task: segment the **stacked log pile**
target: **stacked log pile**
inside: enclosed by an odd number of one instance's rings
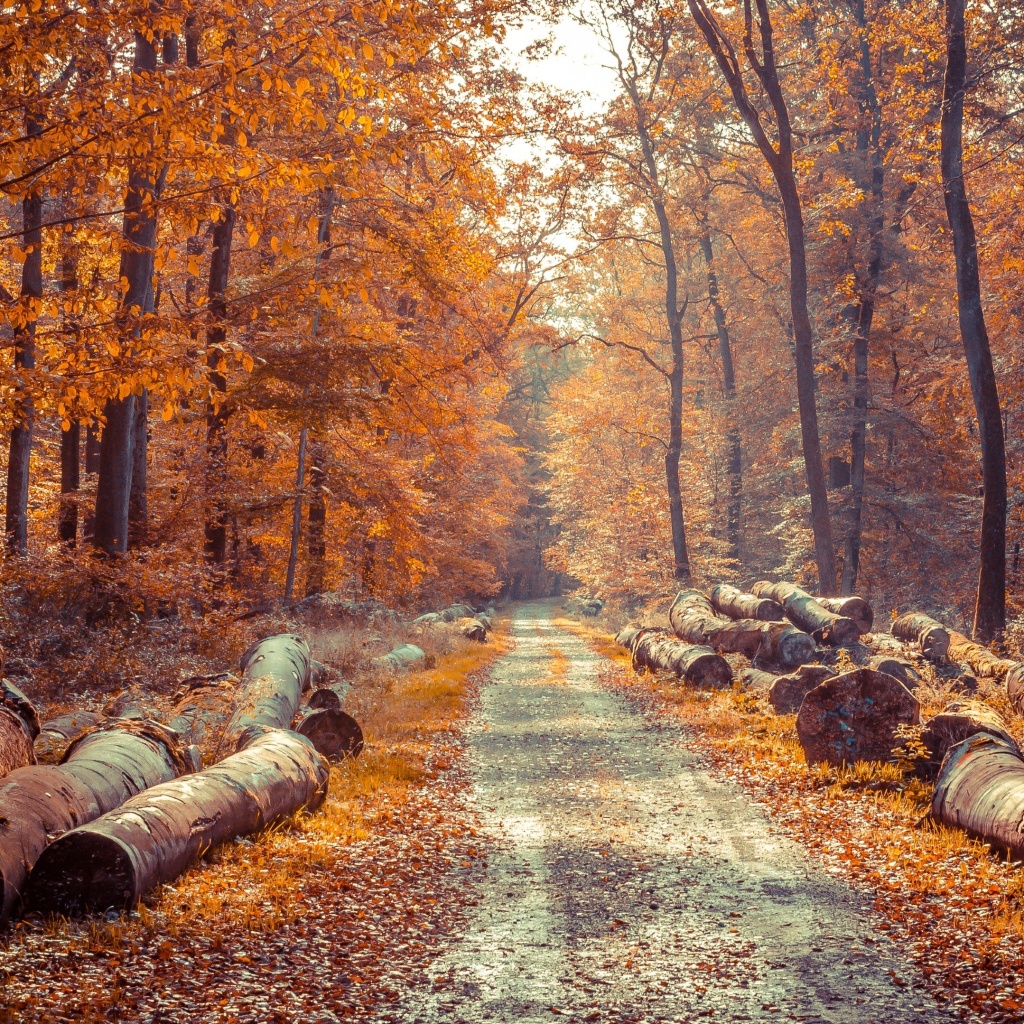
[[[857,641],[863,632],[854,619],[829,610],[808,593],[795,585],[787,582],[774,583],[761,580],[751,588],[754,595],[776,601],[783,606],[786,614],[793,623],[813,636],[815,640],[834,646],[843,646]]]

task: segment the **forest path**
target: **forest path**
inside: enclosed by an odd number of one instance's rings
[[[754,1021],[861,1022],[950,1020],[920,987],[920,979],[883,936],[873,932],[863,896],[814,867],[798,845],[773,830],[764,814],[737,787],[714,780],[673,730],[656,730],[638,713],[598,683],[601,658],[576,636],[553,624],[550,603],[520,605],[511,624],[516,647],[496,664],[468,738],[476,801],[485,829],[497,839],[467,932],[432,967],[433,991],[413,993],[381,1015],[401,1022],[547,1022],[559,1017],[577,1021]]]

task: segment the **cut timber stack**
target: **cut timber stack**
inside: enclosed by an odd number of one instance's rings
[[[1024,761],[1016,747],[989,733],[977,733],[951,749],[943,762],[936,785],[931,808],[931,817],[941,823],[960,828],[1008,853],[1015,860],[1024,859],[1024,831],[1020,828],[1024,817]]]
[[[751,588],[756,596],[778,601],[784,608],[787,616],[793,623],[809,633],[815,640],[836,646],[845,646],[856,642],[862,633],[852,618],[834,613],[825,608],[812,596],[794,584],[786,582],[776,583],[760,581]]]
[[[916,643],[925,657],[932,661],[941,661],[946,657],[950,642],[950,632],[937,621],[924,614],[911,612],[901,615],[892,622],[890,630],[893,635],[906,642]]]
[[[689,684],[701,688],[722,688],[730,685],[732,676],[731,669],[727,662],[709,647],[685,643],[661,629],[641,628],[631,634],[629,646],[632,656],[632,666],[634,671],[650,670],[671,672]]]
[[[68,748],[60,765],[18,768],[0,783],[0,902],[0,923],[4,922],[19,902],[28,874],[45,848],[49,838],[96,819],[143,790],[192,770],[195,766],[173,732],[157,724],[135,720],[116,720],[80,738]]]
[[[132,907],[151,887],[173,880],[210,848],[232,838],[256,832],[303,809],[314,810],[326,798],[328,767],[307,740],[292,732],[274,730],[258,735],[247,748],[188,778],[156,786],[126,802],[121,808],[84,826],[65,833],[45,850],[32,874],[27,903],[34,909],[67,914]]]
[[[0,684],[0,778],[16,769],[36,763],[33,744],[40,731],[39,718],[33,705],[21,691],[6,679],[1,679]]]
[[[861,634],[866,634],[871,632],[874,620],[874,613],[870,604],[863,598],[856,596],[848,596],[844,597],[822,597],[817,599],[819,604],[828,611],[838,615],[850,618],[855,622]]]
[[[670,609],[669,618],[672,627],[678,636],[693,643],[708,645],[717,651],[743,654],[750,658],[759,657],[788,669],[811,660],[814,655],[814,641],[805,633],[785,623],[745,619],[735,620],[718,616],[711,602],[698,590],[682,590],[677,596]]]
[[[715,610],[721,614],[736,619],[753,619],[765,621],[784,621],[785,615],[782,605],[775,601],[745,593],[733,586],[726,584],[718,584],[710,589],[710,600]]]
[[[919,721],[919,704],[915,697],[894,677],[868,669],[859,669],[827,679],[804,695],[797,719],[797,733],[808,763],[851,764],[857,761],[889,761],[897,742],[897,729],[901,724],[912,725]]]

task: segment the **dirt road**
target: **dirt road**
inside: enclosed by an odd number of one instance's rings
[[[659,731],[598,683],[599,658],[577,637],[552,625],[550,605],[521,606],[512,624],[516,647],[496,665],[470,738],[476,800],[486,829],[499,839],[468,931],[433,968],[434,990],[412,995],[385,1015],[402,1022],[553,1021],[769,1021],[846,1022],[946,1021],[911,969],[873,928],[861,895],[815,868],[796,844],[777,833],[738,788],[711,779],[675,732]]]

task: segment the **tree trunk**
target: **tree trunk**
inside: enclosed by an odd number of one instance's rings
[[[128,532],[128,548],[138,549],[148,544],[148,467],[149,397],[148,390],[143,388],[140,394],[135,397],[134,416],[132,431],[132,466],[129,493]]]
[[[293,595],[301,529],[302,498],[305,479],[306,453],[308,430],[304,425],[300,432],[296,481],[296,494],[294,503],[288,565],[287,569],[284,598],[287,602]]]
[[[722,614],[734,618],[745,618],[766,621],[782,621],[785,617],[784,609],[778,602],[741,592],[738,588],[725,584],[717,584],[710,590],[710,597],[713,607]]]
[[[752,659],[760,655],[767,660],[788,668],[810,661],[814,657],[815,643],[811,637],[786,623],[761,621],[753,619],[733,620],[717,616],[711,603],[700,591],[684,590],[677,595],[669,611],[670,624],[677,635],[692,643],[705,644],[720,652],[741,653]]]
[[[874,620],[874,613],[870,604],[862,598],[851,595],[843,597],[819,598],[819,604],[825,609],[836,614],[853,619],[862,635],[871,632]]]
[[[67,914],[130,908],[151,888],[175,879],[209,849],[231,839],[258,832],[301,810],[315,810],[325,800],[329,773],[327,764],[305,739],[290,731],[274,730],[258,736],[242,750],[187,779],[164,783],[136,796],[115,811],[61,836],[42,854],[34,870],[27,902],[33,909]]]
[[[1024,713],[1024,663],[1018,663],[1007,671],[1005,682],[1009,699],[1012,705],[1018,713]]]
[[[85,453],[84,457],[85,471],[88,474],[95,474],[99,472],[100,454],[100,445],[98,429],[94,426],[88,425],[86,432]]]
[[[810,633],[816,640],[836,646],[843,646],[856,642],[861,634],[854,620],[827,610],[808,593],[789,582],[773,583],[762,581],[754,584],[752,591],[756,596],[775,600],[783,606],[787,615],[793,623]]]
[[[27,254],[22,268],[21,291],[21,321],[15,331],[14,365],[16,377],[21,377],[22,389],[18,420],[11,430],[9,448],[6,499],[6,547],[11,553],[25,555],[28,549],[28,502],[34,409],[32,399],[25,389],[28,382],[18,371],[35,369],[35,339],[36,321],[42,296],[42,196],[36,191],[22,201],[22,240]],[[39,134],[36,126],[30,121],[28,134]]]
[[[68,749],[60,766],[29,766],[12,772],[0,785],[0,884],[2,888],[0,923],[6,921],[19,902],[29,874],[51,837],[98,818],[146,788],[165,782],[192,769],[174,734],[155,724],[133,720],[114,722],[102,730],[85,735]]]
[[[797,719],[797,734],[809,765],[825,762],[834,765],[851,764],[860,761],[891,761],[898,742],[898,726],[918,724],[919,704],[915,697],[895,678],[869,669],[858,669],[825,680],[806,694],[803,698]]]
[[[699,688],[726,688],[732,683],[732,672],[728,662],[709,647],[685,643],[663,630],[643,628],[636,631],[629,644],[632,656],[632,666],[635,673],[646,670],[672,672],[687,683]]]
[[[310,495],[308,511],[308,525],[307,548],[309,561],[305,591],[307,596],[322,592],[324,588],[326,548],[326,498],[325,494],[326,478],[325,466],[326,452],[322,443],[314,443],[311,450],[310,479]]]
[[[258,641],[246,651],[241,661],[243,673],[237,705],[225,733],[225,749],[238,751],[249,744],[254,738],[271,729],[288,729],[300,705],[302,693],[310,687],[311,660],[309,649],[304,640],[295,634],[281,634]]]
[[[978,732],[949,750],[939,773],[931,807],[931,819],[946,825],[960,828],[1007,853],[1016,861],[1024,860],[1024,833],[1020,828],[1024,798],[1024,762],[1017,748],[986,732]]]
[[[228,410],[225,404],[227,384],[224,368],[227,331],[227,307],[226,296],[230,275],[230,262],[236,213],[235,206],[228,202],[221,209],[219,218],[214,224],[208,283],[209,326],[207,332],[207,364],[212,396],[207,408],[207,445],[206,486],[209,511],[205,529],[205,555],[208,562],[219,565],[225,561],[228,511],[223,497],[227,481],[227,426]]]
[[[40,730],[39,720],[35,708],[20,690],[4,678],[0,683],[0,778],[14,770],[36,762],[32,744]]]
[[[831,667],[820,665],[804,665],[798,671],[779,677],[773,681],[769,689],[769,701],[777,714],[798,713],[804,698],[811,690],[836,674]]]
[[[753,690],[764,691],[768,691],[780,676],[772,673],[750,667],[741,670],[739,678],[745,688]]]
[[[777,149],[766,131],[758,111],[749,98],[739,61],[706,0],[688,0],[688,7],[726,79],[736,105],[774,177],[783,206],[790,263],[790,296],[798,400],[805,472],[810,498],[812,528],[821,593],[831,596],[837,586],[836,569],[816,407],[813,338],[808,309],[808,291],[804,223],[794,167],[790,118],[776,67],[772,29],[767,0],[756,0],[757,20],[752,17],[751,0],[743,0],[747,27],[743,49],[767,96],[774,114]],[[762,52],[758,59],[751,32],[756,23],[759,32]]]
[[[58,537],[61,542],[72,548],[77,545],[78,519],[78,493],[80,488],[81,432],[79,419],[70,417],[68,428],[61,427],[61,496],[58,517]],[[63,231],[61,242],[61,296],[65,304],[73,303],[78,289],[78,255],[73,226],[68,225]],[[78,343],[77,319],[65,310],[62,314],[65,334],[74,334]]]
[[[37,762],[41,764],[58,764],[71,743],[105,721],[105,715],[87,711],[77,711],[58,716],[42,723],[39,734],[34,743],[34,751]]]
[[[941,661],[946,657],[950,643],[950,632],[937,621],[922,613],[905,613],[891,623],[890,630],[893,635],[906,642],[917,643],[924,656],[932,661]]]
[[[726,408],[727,471],[729,479],[729,501],[727,509],[727,535],[730,546],[729,557],[739,559],[739,542],[742,518],[742,448],[735,407],[735,375],[730,336],[724,310],[720,300],[718,280],[714,265],[713,246],[708,227],[702,221],[699,242],[705,263],[709,298],[717,333],[723,377],[723,386]]]
[[[136,396],[131,394],[122,398],[110,398],[104,406],[105,422],[101,444],[93,544],[110,555],[127,551],[131,481],[134,459],[133,445],[136,416]],[[156,199],[161,189],[163,172],[154,177],[146,161],[142,159],[129,170],[123,222],[123,240],[119,277],[128,283],[122,302],[120,328],[126,339],[136,336],[138,318],[145,309],[152,283],[153,265],[157,233]],[[148,40],[142,32],[136,32],[133,74],[154,73],[157,67],[156,40]]]
[[[975,701],[958,701],[950,704],[940,713],[925,723],[921,731],[921,741],[928,753],[928,759],[922,764],[920,774],[932,780],[936,777],[949,750],[976,734],[983,733],[996,737],[1021,754],[1002,717],[991,706]]]
[[[967,664],[978,678],[988,678],[1003,679],[1018,663],[1001,657],[957,631],[950,630],[949,635],[949,646],[946,657],[951,661]]]
[[[176,731],[186,743],[195,744],[200,750],[204,764],[209,765],[218,761],[229,752],[225,742],[226,727],[234,711],[239,694],[238,679],[227,672],[214,677],[194,680],[179,697],[168,726]]]
[[[294,731],[307,738],[319,754],[330,759],[357,758],[363,749],[364,741],[362,731],[356,720],[340,709],[328,707],[307,707],[300,710],[294,725]]]
[[[976,235],[964,178],[962,132],[967,55],[964,12],[965,0],[945,0],[947,59],[943,85],[941,121],[941,168],[945,205],[954,245],[959,325],[979,427],[984,491],[980,544],[980,567],[974,621],[974,637],[985,642],[1001,635],[1005,627],[1005,549],[1007,490],[1004,437],[999,397],[982,305]]]

